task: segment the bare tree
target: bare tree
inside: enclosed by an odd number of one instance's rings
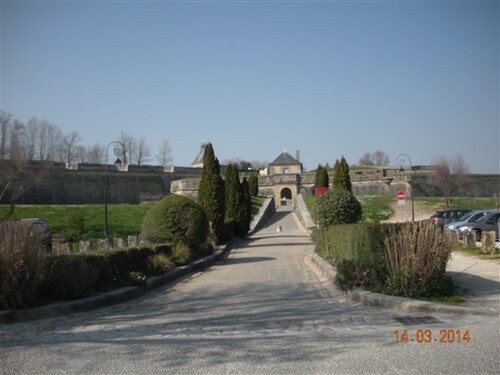
[[[95,144],[92,146],[88,146],[86,150],[86,160],[88,163],[95,164],[100,164],[104,163],[105,153],[105,147],[99,144]]]
[[[459,198],[465,195],[466,188],[470,182],[470,171],[465,161],[461,155],[457,154],[455,158],[451,163],[452,172],[454,175],[454,181],[457,194]]]
[[[125,134],[122,130],[120,140],[121,146],[115,147],[114,152],[121,160],[124,164],[128,164],[132,163],[135,158],[136,160],[135,154],[136,156],[137,142],[132,136]]]
[[[59,146],[59,161],[66,163],[73,163],[76,158],[76,151],[77,143],[82,139],[79,135],[75,130],[68,135],[62,137],[61,142]]]
[[[85,146],[81,145],[77,145],[74,149],[74,160],[78,163],[86,163],[88,159],[87,158],[87,149]]]
[[[23,123],[16,119],[13,123],[10,140],[10,160],[25,160],[25,152],[24,148],[25,142],[25,127]]]
[[[385,152],[378,150],[373,153],[373,159],[374,165],[381,166],[386,166],[388,165],[390,160],[388,155]]]
[[[370,152],[366,152],[359,160],[359,164],[362,166],[371,166],[374,164],[373,159],[373,158]]]
[[[378,150],[372,153],[368,152],[366,152],[359,160],[359,164],[362,166],[386,166],[388,165],[390,161],[389,157],[385,152]]]
[[[25,193],[33,187],[48,174],[48,169],[43,165],[37,165],[36,168],[30,168],[27,160],[20,158],[21,159],[4,160],[0,161],[0,202],[7,203],[8,205],[8,211],[0,218],[0,222],[8,219],[14,212],[18,199]]]
[[[157,161],[158,161],[160,165],[164,166],[172,162],[173,161],[172,152],[171,148],[168,141],[164,140],[160,145],[158,154],[156,155]]]
[[[135,157],[136,157],[135,161],[138,166],[142,165],[147,162],[151,160],[151,150],[149,146],[146,142],[144,137],[143,137],[136,142],[136,150]]]
[[[41,129],[39,120],[35,118],[31,118],[27,123],[26,130],[26,144],[27,160],[35,160],[37,153],[37,147],[39,140]]]
[[[253,168],[257,170],[263,169],[268,167],[269,163],[268,161],[263,161],[253,160],[250,162]]]
[[[450,162],[447,158],[443,157],[438,158],[434,163],[435,169],[432,179],[436,187],[444,197],[446,208],[449,209],[452,205],[452,199],[454,195],[463,195],[466,187],[469,181],[469,171],[462,156],[458,154],[455,159]]]
[[[62,137],[62,133],[61,129],[57,126],[50,123],[44,119],[40,120],[35,117],[29,120],[30,128],[37,129],[36,144],[37,155],[36,159],[41,160],[55,160],[56,154],[61,142]],[[36,131],[33,132],[36,134]]]
[[[8,155],[8,145],[12,124],[12,120],[13,116],[6,112],[0,110],[0,160],[5,160]]]

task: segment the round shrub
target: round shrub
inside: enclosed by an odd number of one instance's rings
[[[208,232],[208,225],[207,218],[202,208],[193,201],[185,197],[176,195],[170,195],[154,205],[146,215],[143,222],[141,233],[144,239],[151,243],[167,243],[174,244],[181,242],[190,245],[199,245],[205,242]]]
[[[335,224],[352,224],[360,221],[362,213],[361,205],[354,195],[349,191],[342,189],[334,189],[334,190],[324,194],[316,200],[316,218],[320,226],[323,227]]]

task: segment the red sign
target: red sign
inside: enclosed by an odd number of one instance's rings
[[[405,200],[406,196],[407,195],[403,192],[401,191],[397,193],[396,196],[398,200],[401,200],[399,201]]]

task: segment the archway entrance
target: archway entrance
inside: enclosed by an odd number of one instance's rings
[[[283,188],[280,193],[281,203],[283,205],[289,204],[287,203],[290,202],[291,202],[292,197],[292,193],[290,189],[288,188]]]

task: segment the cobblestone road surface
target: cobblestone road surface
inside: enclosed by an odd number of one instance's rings
[[[320,283],[303,263],[304,255],[313,248],[310,239],[298,227],[294,214],[285,208],[277,213],[262,230],[246,241],[242,241],[228,258],[205,272],[196,274],[130,302],[89,312],[62,317],[0,326],[0,373],[66,374],[71,373],[129,373],[140,374],[161,373],[234,374],[343,373],[497,373],[499,366],[500,333],[498,319],[478,316],[455,316],[448,314],[410,313],[364,306],[349,300],[329,286]],[[465,332],[469,330],[470,342],[439,343],[441,329]],[[433,336],[431,343],[418,343],[417,329],[428,330]],[[395,329],[409,331],[409,343],[396,342]],[[412,318],[420,324],[401,323],[395,320],[402,317]],[[278,225],[283,226],[283,233],[275,232]]]

